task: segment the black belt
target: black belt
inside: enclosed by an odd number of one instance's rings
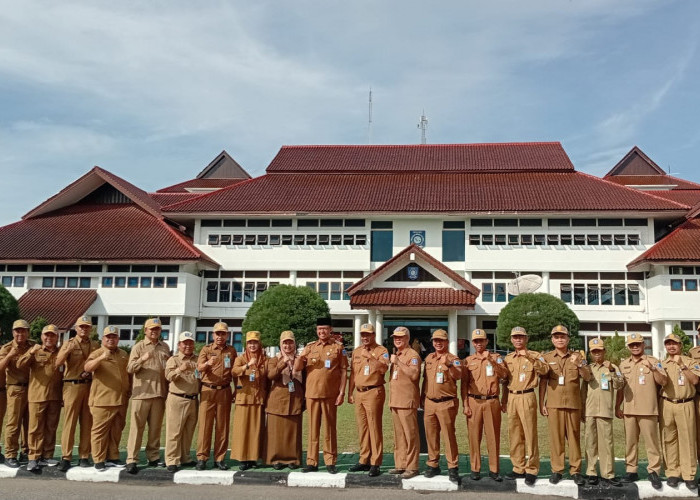
[[[468,397],[473,398],[479,400],[488,400],[497,399],[498,397],[497,395],[485,396],[487,395],[482,395],[468,394]]]
[[[172,393],[168,393],[170,394],[179,397],[191,400],[196,400],[197,398],[197,394],[190,395],[186,394]]]
[[[662,400],[663,399],[672,403],[677,404],[689,402],[694,401],[694,397],[687,398],[681,399],[673,399],[662,396]]]
[[[0,392],[4,392],[6,391],[6,387],[0,387]]]
[[[27,383],[7,383],[8,386],[13,386],[28,387],[29,384]]]
[[[202,382],[202,385],[211,389],[218,390],[223,389],[230,388],[230,384],[217,386],[218,385],[213,385]]]
[[[361,387],[356,387],[356,390],[359,392],[364,392],[377,388],[382,387],[379,385],[374,385],[372,386],[368,386],[360,388]]]
[[[447,401],[453,400],[457,397],[444,397],[442,398],[436,398],[438,399],[428,398],[428,399],[433,402],[436,403],[446,402]]]
[[[534,392],[535,389],[533,388],[529,389],[520,391],[515,391],[509,390],[509,393],[512,394],[524,394]]]
[[[80,384],[84,384],[92,382],[91,381],[91,379],[72,379],[68,380],[63,380],[64,383]]]

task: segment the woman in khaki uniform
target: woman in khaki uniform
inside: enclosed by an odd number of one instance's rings
[[[236,358],[231,372],[236,382],[235,410],[231,438],[231,458],[240,462],[239,470],[245,470],[254,467],[261,455],[265,424],[264,417],[264,405],[267,386],[267,378],[266,373],[267,359],[260,343],[260,331],[248,331],[246,335],[246,348],[244,353]]]
[[[291,469],[295,469],[301,464],[302,450],[302,421],[304,402],[304,389],[302,372],[294,372],[293,367],[296,356],[296,346],[294,334],[290,331],[283,331],[280,337],[280,344],[281,352],[267,361],[267,376],[270,382],[270,386],[266,404],[267,422],[265,463],[272,464],[274,469],[280,470],[287,466]]]

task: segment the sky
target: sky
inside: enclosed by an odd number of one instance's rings
[[[700,54],[700,2],[687,0],[444,0],[439,2],[379,0],[222,1],[218,0],[80,1],[0,0],[0,225],[11,223],[98,164],[149,192],[193,177],[224,149],[253,176],[261,175],[281,146],[299,144],[419,144],[419,117],[426,112],[428,143],[560,141],[578,170],[604,176],[635,144],[670,174],[700,183]],[[369,127],[369,88],[372,92],[372,128]]]

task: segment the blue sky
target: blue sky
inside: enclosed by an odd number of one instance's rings
[[[409,144],[421,141],[417,124],[423,109],[428,119],[428,143],[561,141],[577,169],[601,176],[636,144],[663,168],[680,177],[700,182],[700,64],[697,45],[700,34],[700,2],[633,0],[392,1],[156,1],[0,1],[0,224],[9,224],[97,164],[149,191],[193,177],[224,148],[252,175],[259,175],[283,144],[366,144],[368,140],[368,89],[373,88],[373,144]]]

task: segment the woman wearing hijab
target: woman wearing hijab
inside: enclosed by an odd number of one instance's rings
[[[239,470],[246,470],[256,466],[256,462],[261,456],[265,431],[265,424],[264,407],[267,384],[267,377],[266,373],[267,359],[260,343],[260,331],[248,331],[246,335],[246,345],[245,352],[237,357],[231,370],[236,383],[235,411],[233,421],[231,443],[231,458],[240,462]]]
[[[293,331],[283,331],[280,337],[280,346],[281,352],[267,361],[267,374],[271,384],[266,406],[267,418],[267,432],[265,462],[272,465],[274,469],[280,470],[287,466],[291,469],[297,468],[301,464],[302,450],[302,416],[304,400],[304,390],[302,372],[294,372],[293,369],[297,348]]]

